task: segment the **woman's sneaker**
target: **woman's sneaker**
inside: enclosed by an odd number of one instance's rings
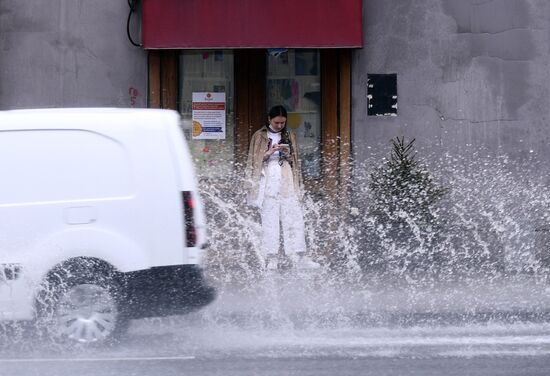
[[[267,255],[265,259],[265,269],[268,270],[277,270],[278,268],[278,255]]]
[[[290,258],[292,262],[293,267],[297,269],[316,269],[320,268],[320,264],[312,260],[309,256],[305,255],[292,255]]]

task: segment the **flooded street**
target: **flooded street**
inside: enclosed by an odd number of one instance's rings
[[[278,275],[268,281],[259,281],[254,291],[238,289],[222,290],[218,299],[204,310],[187,315],[133,321],[127,334],[119,343],[110,346],[74,347],[69,349],[25,336],[10,344],[5,341],[0,356],[0,375],[181,375],[337,375],[547,375],[550,371],[550,320],[544,308],[547,303],[534,293],[534,282],[514,283],[515,290],[500,283],[481,287],[479,283],[472,283],[468,292],[464,286],[415,289],[398,289],[351,291],[345,296],[335,288],[315,289],[320,281],[316,279],[279,279]],[[518,294],[524,297],[522,310],[516,304]]]
[[[23,352],[6,349],[0,358],[0,375],[178,375],[182,374],[205,375],[360,375],[547,375],[550,370],[550,325],[545,323],[517,323],[513,324],[493,323],[453,326],[412,326],[408,328],[389,327],[367,328],[297,329],[282,327],[257,329],[240,327],[236,325],[205,323],[202,318],[191,316],[136,321],[125,339],[117,345],[107,348],[62,350],[45,347],[25,341],[27,349]]]
[[[498,170],[509,166],[503,161],[492,162],[498,174],[481,179],[453,169],[448,186],[457,187],[460,179],[464,188],[452,190],[444,206],[446,219],[433,227],[424,225],[423,218],[404,217],[401,211],[390,221],[379,223],[364,205],[350,206],[338,216],[330,215],[333,202],[306,199],[307,234],[310,252],[323,268],[308,271],[285,268],[266,270],[262,267],[262,250],[258,240],[259,225],[256,213],[243,207],[242,196],[226,194],[241,185],[239,180],[202,186],[209,218],[210,248],[204,261],[207,279],[217,290],[216,301],[191,314],[132,321],[127,334],[114,344],[66,347],[34,335],[24,328],[4,332],[0,354],[0,375],[80,375],[358,375],[550,375],[550,286],[547,279],[548,266],[540,255],[540,244],[546,244],[546,233],[536,232],[538,220],[548,217],[540,208],[548,203],[548,190],[542,182],[522,182]],[[444,218],[435,208],[432,218]]]

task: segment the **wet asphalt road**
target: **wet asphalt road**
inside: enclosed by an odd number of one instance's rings
[[[478,283],[438,290],[434,292],[393,290],[362,290],[346,288],[344,292],[308,286],[302,282],[292,285],[277,284],[275,289],[258,289],[221,294],[215,303],[198,312],[187,315],[134,321],[126,337],[118,344],[108,347],[79,347],[68,349],[25,335],[14,340],[14,334],[0,336],[0,376],[93,376],[252,375],[395,375],[546,376],[550,375],[550,291],[529,281],[508,286],[497,282],[492,285]],[[428,311],[439,314],[421,315],[415,313]],[[518,302],[522,311],[529,314],[517,314]],[[506,311],[516,312],[511,315],[499,314]],[[471,314],[488,311],[494,314]],[[359,311],[367,306],[371,311]]]
[[[0,376],[105,376],[240,375],[378,375],[429,376],[433,375],[508,376],[550,376],[550,324],[522,322],[510,323],[489,322],[474,324],[435,326],[431,325],[412,325],[408,327],[365,327],[297,328],[279,323],[259,326],[204,321],[200,316],[193,317],[183,316],[160,319],[134,321],[126,338],[116,345],[109,347],[80,347],[68,349],[39,342],[33,338],[24,338],[0,349]]]
[[[44,360],[0,362],[0,375],[39,376],[68,375],[88,376],[130,376],[145,375],[149,376],[212,375],[236,376],[259,375],[294,375],[298,376],[315,375],[336,375],[340,376],[353,375],[369,375],[438,376],[443,375],[452,376],[456,375],[485,376],[495,375],[504,376],[546,376],[550,374],[550,355],[530,357],[500,356],[496,357],[484,356],[471,358],[409,357],[402,358],[386,357],[347,358],[326,356],[301,358],[247,358],[213,359],[199,357],[195,358],[138,359],[86,360],[62,360],[56,361]]]

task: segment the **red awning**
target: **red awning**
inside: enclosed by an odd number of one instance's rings
[[[145,49],[172,48],[176,49],[245,48],[329,48],[335,47],[346,48],[362,47],[362,0],[142,0],[142,44]]]

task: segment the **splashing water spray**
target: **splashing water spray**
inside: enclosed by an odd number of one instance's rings
[[[536,168],[540,163],[534,154],[521,161],[511,159],[506,153],[494,154],[481,149],[435,156],[426,154],[418,158],[413,141],[397,138],[392,141],[392,149],[383,158],[373,154],[362,163],[353,163],[351,199],[345,206],[327,198],[319,198],[307,193],[303,201],[308,251],[322,266],[321,270],[302,273],[289,271],[271,272],[262,269],[259,214],[246,206],[240,170],[217,180],[201,179],[201,191],[206,207],[211,245],[207,260],[208,274],[219,290],[219,300],[203,312],[205,320],[264,326],[282,325],[287,327],[386,324],[398,315],[411,318],[417,312],[460,312],[467,317],[483,312],[513,309],[522,301],[528,309],[541,313],[550,306],[550,294],[546,290],[546,280],[550,267],[548,226],[550,222],[550,189]],[[388,150],[387,145],[380,145],[379,150]]]
[[[391,145],[380,145],[372,150],[384,151],[382,156],[372,152],[362,163],[354,162],[348,201],[344,204],[328,195],[321,198],[307,191],[303,203],[308,251],[323,268],[306,272],[264,270],[260,241],[259,213],[246,206],[242,170],[238,165],[231,173],[216,174],[224,178],[201,177],[199,185],[205,206],[210,244],[205,262],[208,276],[218,290],[218,299],[207,307],[184,320],[198,320],[205,325],[268,329],[275,328],[286,333],[295,329],[418,324],[418,313],[435,315],[421,316],[427,324],[443,322],[446,313],[458,313],[459,320],[474,320],[481,314],[493,312],[489,318],[500,318],[499,313],[522,307],[543,317],[550,306],[547,276],[550,272],[550,189],[537,155],[531,154],[522,159],[473,147],[455,154],[433,155],[415,151],[413,141],[396,138]],[[23,325],[2,324],[2,348],[15,352],[33,347],[32,342],[24,341],[26,329]],[[160,319],[149,319],[155,324],[161,324]]]

